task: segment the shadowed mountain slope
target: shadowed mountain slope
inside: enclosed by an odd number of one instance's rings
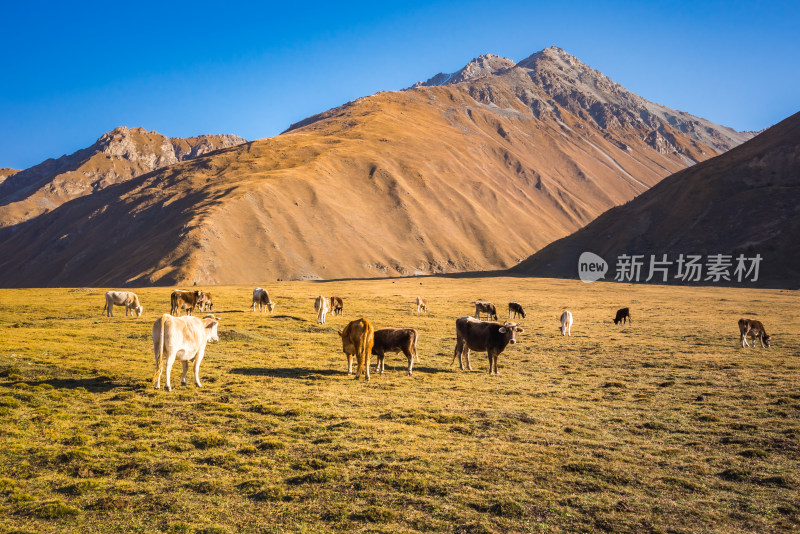
[[[680,254],[731,255],[735,258],[742,254],[747,258],[761,255],[757,285],[788,287],[800,287],[800,112],[773,126],[746,143],[724,154],[671,176],[627,204],[611,209],[581,230],[548,246],[512,269],[510,273],[547,277],[577,277],[578,259],[583,251],[595,252],[610,262],[610,279],[614,278],[614,262],[620,254],[668,255],[674,261]],[[732,275],[731,283],[738,283]]]
[[[496,56],[477,58],[443,85],[426,85],[400,92],[381,92],[303,120],[282,135],[241,145],[157,170],[72,201],[27,223],[0,232],[0,272],[4,285],[109,285],[257,283],[276,279],[366,277],[506,268],[554,240],[580,228],[612,206],[626,202],[674,172],[728,149],[751,136],[679,112],[645,113],[652,104],[628,92],[559,49],[549,49],[517,65]],[[570,60],[576,70],[565,73],[560,63]]]

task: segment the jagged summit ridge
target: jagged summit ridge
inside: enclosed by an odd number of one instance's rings
[[[441,73],[436,75],[424,82],[420,81],[413,85],[412,88],[443,85],[459,83],[477,78],[483,76],[496,74],[506,69],[512,68],[516,65],[512,60],[492,54],[485,54],[473,59],[461,69],[451,74]]]

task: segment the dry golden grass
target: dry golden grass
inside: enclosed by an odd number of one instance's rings
[[[143,318],[103,317],[104,289],[47,290],[48,303],[41,302],[42,290],[1,290],[0,304],[0,532],[425,532],[736,532],[795,531],[800,527],[799,475],[798,302],[795,292],[722,288],[688,288],[505,278],[275,283],[267,287],[278,306],[271,316],[249,310],[252,287],[213,287],[222,340],[208,347],[201,371],[204,387],[180,386],[179,372],[173,372],[173,393],[152,390],[151,324],[169,305],[169,288],[138,289],[146,312]],[[523,336],[500,357],[500,377],[489,377],[485,355],[474,354],[472,373],[451,367],[455,318],[471,313],[471,301],[490,299],[505,313],[508,300],[520,301],[528,312]],[[402,355],[387,355],[387,372],[366,383],[349,378],[336,329],[362,314],[378,327],[413,326],[419,330],[420,362],[408,378]],[[760,318],[774,338],[772,349],[739,349],[736,320],[748,314]],[[317,294],[345,297],[345,317],[329,317],[326,325],[314,324],[313,299]],[[572,338],[558,335],[558,317],[565,307],[575,314]],[[616,328],[611,321],[616,308],[630,305],[634,325]],[[430,314],[413,314],[417,294],[428,298]]]

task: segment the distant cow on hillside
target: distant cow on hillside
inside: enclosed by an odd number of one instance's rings
[[[758,339],[762,348],[770,347],[771,343],[771,337],[767,334],[763,325],[760,321],[741,318],[738,322],[740,332],[742,349],[746,346],[750,346],[747,342],[746,338],[749,336],[753,339],[753,348],[755,345],[755,339]]]
[[[336,296],[330,296],[330,309],[334,316],[339,316],[343,315],[343,298]]]
[[[522,307],[519,303],[515,302],[509,302],[509,318],[512,318],[512,312],[515,317],[520,316],[524,319],[527,317]]]
[[[403,352],[408,360],[408,375],[412,376],[413,359],[418,358],[416,348],[418,336],[417,330],[411,328],[386,328],[374,332],[374,344],[372,350],[372,354],[377,356],[377,370],[381,375],[384,370],[384,361],[386,352]]]
[[[620,323],[625,324],[626,319],[632,325],[632,320],[630,314],[629,308],[626,307],[618,310],[614,319],[614,323],[615,325]]]
[[[573,322],[573,317],[570,311],[567,310],[562,313],[560,320],[561,320],[561,325],[560,329],[562,336],[571,336],[571,326]]]
[[[426,299],[419,296],[416,298],[417,312],[418,313],[423,312],[427,312],[428,310],[427,305],[427,301]]]
[[[142,315],[143,309],[136,294],[132,292],[118,291],[109,291],[105,294],[106,302],[104,310],[106,312],[108,317],[113,317],[113,306],[116,305],[125,307],[125,315],[128,316],[130,311],[131,316],[135,313],[137,317]]]
[[[272,312],[274,308],[275,303],[271,301],[268,291],[264,289],[260,288],[256,288],[253,290],[252,303],[253,311],[256,311],[256,306],[258,306],[258,312],[267,311]]]
[[[203,291],[194,291],[174,290],[171,295],[171,315],[175,316],[179,315],[179,310],[187,310],[187,314],[191,316],[196,306],[204,300],[204,295]]]
[[[456,319],[456,329],[457,341],[454,353],[453,363],[458,356],[460,369],[464,370],[462,355],[466,357],[468,371],[472,370],[469,357],[470,350],[478,352],[487,352],[489,360],[489,375],[498,375],[497,366],[498,357],[509,343],[516,343],[516,334],[525,332],[516,324],[507,322],[503,324],[484,322],[467,316]]]
[[[315,304],[314,308],[317,315],[317,323],[324,324],[325,320],[329,307],[328,303],[328,299],[320,295],[315,300]]]
[[[352,368],[353,358],[355,355],[357,362],[357,370],[355,379],[359,379],[363,372],[365,376],[365,380],[370,380],[370,359],[374,342],[374,328],[370,322],[363,317],[350,322],[343,330],[339,330],[338,332],[342,340],[342,349],[347,358],[348,364],[348,374],[352,374]]]
[[[475,318],[480,320],[482,313],[487,315],[487,319],[491,319],[498,320],[498,318],[495,305],[490,302],[484,301],[475,301]]]

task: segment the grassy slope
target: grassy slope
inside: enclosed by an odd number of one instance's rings
[[[800,399],[797,376],[800,341],[796,294],[782,291],[711,288],[671,288],[508,278],[276,283],[267,288],[278,305],[272,317],[248,312],[251,287],[215,287],[213,292],[221,322],[221,343],[209,346],[201,372],[205,387],[179,386],[179,373],[173,373],[173,393],[151,390],[152,358],[150,328],[158,314],[168,310],[168,289],[140,289],[146,316],[138,319],[102,316],[103,290],[48,290],[49,304],[41,305],[38,290],[1,290],[0,300],[0,531],[100,532],[381,531],[535,532],[568,531],[692,532],[789,531],[799,528],[798,468]],[[478,298],[521,302],[529,312],[521,342],[500,356],[501,376],[489,378],[485,356],[475,354],[472,374],[451,367],[454,319],[470,312],[469,303]],[[407,377],[400,356],[387,356],[387,373],[366,384],[348,379],[335,328],[364,314],[377,326],[414,326],[420,331],[420,360],[413,377]],[[761,318],[774,338],[770,350],[737,348],[737,318],[749,313]],[[313,296],[320,294],[345,297],[345,316],[322,326],[313,323]],[[565,306],[574,312],[573,337],[559,337],[557,317]],[[617,328],[610,321],[616,307],[630,305],[634,326]],[[416,294],[428,297],[430,315],[412,314]]]

